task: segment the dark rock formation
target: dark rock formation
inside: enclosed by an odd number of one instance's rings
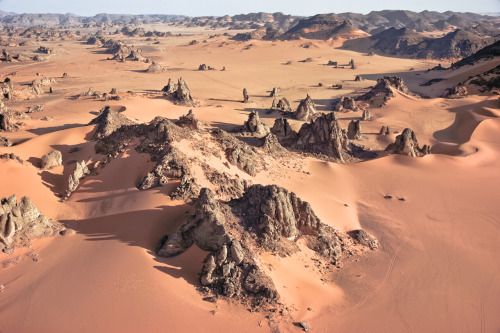
[[[305,99],[301,101],[294,115],[296,119],[308,122],[309,121],[313,120],[316,116],[316,110],[314,102],[308,94]]]
[[[53,150],[53,151],[41,157],[41,168],[44,169],[50,169],[57,166],[62,165],[62,154],[61,152],[57,150]]]
[[[18,245],[23,245],[28,244],[31,239],[50,236],[55,234],[62,227],[51,221],[45,216],[40,213],[32,201],[27,197],[22,197],[18,204],[15,194],[11,197],[1,199],[0,204],[0,250],[6,251]]]
[[[370,235],[365,231],[361,229],[357,229],[359,230],[355,230],[348,232],[349,236],[351,236],[355,241],[356,242],[364,246],[368,247],[372,250],[378,249],[379,245],[379,243],[377,239]]]
[[[271,127],[271,132],[275,135],[280,139],[296,138],[297,136],[297,132],[293,131],[286,118],[279,118],[277,119],[276,119],[274,124],[272,128]]]
[[[364,109],[366,110],[363,110],[362,116],[362,120],[366,120],[365,121],[370,119],[371,117],[370,111],[368,109]]]
[[[106,107],[99,111],[99,115],[90,122],[89,125],[97,125],[94,134],[94,138],[101,138],[109,135],[115,131],[119,128],[124,125],[131,125],[135,123],[125,116],[116,111],[111,110],[110,106],[104,106]]]
[[[349,149],[349,143],[346,132],[341,129],[334,111],[330,113],[321,115],[312,123],[303,124],[298,134],[299,136],[296,146],[300,149],[315,153],[321,153],[333,158],[344,163],[346,154]]]
[[[278,138],[272,133],[268,133],[263,139],[263,141],[261,147],[268,153],[273,156],[278,157],[287,155],[287,151],[279,142]]]
[[[363,79],[361,76],[357,75],[355,78],[355,82],[361,82]]]
[[[76,163],[75,168],[72,173],[69,177],[68,182],[68,187],[65,193],[65,197],[66,199],[76,190],[79,185],[82,178],[83,178],[90,173],[85,161],[81,161]]]
[[[362,134],[361,130],[360,121],[358,120],[351,120],[351,121],[348,126],[347,137],[352,140],[359,140],[362,138]]]
[[[200,71],[215,70],[215,68],[211,66],[209,66],[205,64],[200,64],[200,65],[198,69]]]
[[[2,136],[0,136],[0,147],[9,147],[13,144],[8,139]]]
[[[166,69],[159,64],[153,61],[146,71],[146,72],[151,73],[161,73],[166,71]]]
[[[258,165],[256,160],[257,154],[254,148],[239,140],[230,134],[220,129],[215,129],[212,133],[215,138],[221,146],[225,153],[227,159],[229,163],[236,166],[240,169],[253,176],[255,176],[258,169]]]
[[[175,122],[175,124],[181,127],[184,127],[189,128],[193,130],[201,130],[203,125],[202,122],[196,119],[194,114],[192,110],[189,110],[187,115],[184,115],[179,118],[180,119]]]
[[[168,95],[174,95],[177,90],[177,83],[176,85],[170,77],[166,86],[164,86],[164,87],[161,91],[166,93]]]
[[[454,87],[449,89],[445,95],[446,98],[451,99],[455,99],[462,98],[468,95],[468,90],[466,86],[465,86],[458,85]]]
[[[402,133],[396,137],[395,142],[389,145],[385,150],[393,153],[405,155],[412,157],[420,157],[425,155],[430,154],[430,147],[427,145],[425,145],[421,148],[419,147],[416,135],[410,128],[406,128]]]
[[[270,97],[278,97],[279,88],[275,88],[277,87],[273,88],[270,94]]]
[[[248,103],[250,102],[248,93],[247,92],[246,88],[244,88],[243,91],[243,103]]]
[[[270,131],[269,127],[265,124],[260,121],[260,119],[259,115],[256,111],[252,111],[249,115],[248,120],[245,122],[243,127],[244,131],[247,131],[257,136],[261,137],[267,135]]]
[[[178,79],[178,83],[174,84],[170,78],[168,83],[161,91],[165,93],[166,96],[176,104],[186,106],[192,106],[190,107],[196,106],[196,104],[186,83],[182,77]]]
[[[6,131],[8,132],[15,131],[19,129],[19,127],[14,121],[14,120],[13,116],[11,112],[5,112],[4,114],[0,113],[0,130]]]
[[[344,111],[356,111],[359,109],[358,108],[354,99],[350,97],[346,97],[342,96],[335,108],[335,111],[339,112]]]
[[[29,106],[27,111],[25,112],[27,113],[31,113],[40,112],[44,111],[44,107],[41,105],[31,105],[33,106]]]
[[[411,96],[418,97],[418,95],[412,92],[408,89],[404,83],[403,79],[399,77],[384,77],[377,80],[377,85],[368,92],[355,99],[358,101],[365,101],[371,104],[376,107],[381,107],[387,103],[387,101],[394,97],[395,97],[394,93],[391,88],[392,88],[406,95]]]

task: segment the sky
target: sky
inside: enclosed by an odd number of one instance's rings
[[[367,13],[373,10],[394,9],[403,9],[415,11],[432,10],[442,12],[449,10],[462,12],[491,13],[500,13],[500,0],[476,0],[472,1],[456,0],[422,0],[414,1],[392,0],[286,0],[159,0],[0,0],[0,10],[9,12],[24,13],[72,13],[85,16],[91,16],[99,13],[122,14],[171,14],[193,16],[214,16],[231,15],[255,12],[281,12],[294,15],[308,16],[320,13],[335,13],[348,12]]]

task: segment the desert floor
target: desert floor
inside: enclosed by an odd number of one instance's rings
[[[36,78],[35,73],[55,78],[54,93],[5,104],[19,111],[30,105],[43,104],[45,111],[32,114],[20,131],[2,134],[18,145],[0,149],[0,153],[12,152],[29,162],[0,160],[0,197],[29,195],[42,213],[74,230],[76,234],[33,241],[31,247],[0,255],[0,283],[6,287],[0,294],[0,332],[216,332],[268,332],[278,327],[283,332],[301,332],[293,322],[307,321],[314,332],[500,332],[500,262],[498,258],[500,231],[500,208],[498,194],[500,186],[500,104],[497,96],[477,95],[454,100],[440,98],[443,90],[496,63],[482,64],[453,72],[426,72],[439,62],[374,56],[338,49],[342,41],[313,41],[309,49],[300,46],[308,41],[270,42],[262,41],[234,42],[212,31],[189,30],[193,35],[158,38],[160,45],[137,38],[123,39],[143,50],[143,54],[167,68],[166,73],[147,74],[148,63],[107,61],[102,49],[76,41],[43,42],[57,50],[46,62],[0,63],[1,79],[15,70],[14,85],[21,88]],[[280,95],[289,98],[293,108],[309,93],[320,111],[332,111],[332,100],[368,88],[384,75],[401,75],[410,89],[431,98],[420,99],[399,95],[383,107],[370,109],[372,119],[362,123],[364,138],[358,142],[380,153],[396,135],[381,139],[376,135],[383,124],[399,132],[408,127],[415,131],[421,144],[432,144],[434,154],[419,158],[392,155],[354,164],[336,164],[308,157],[259,173],[252,181],[264,184],[277,184],[291,190],[310,204],[322,221],[346,232],[361,226],[379,239],[381,247],[324,277],[319,268],[303,265],[307,250],[286,258],[270,256],[271,274],[292,318],[270,323],[263,313],[251,312],[237,302],[205,302],[195,287],[205,253],[195,247],[172,259],[158,258],[153,251],[160,238],[184,222],[191,208],[183,202],[170,200],[166,193],[173,188],[169,186],[140,192],[135,186],[154,165],[144,156],[132,150],[114,160],[94,176],[88,176],[69,200],[62,202],[55,194],[61,192],[72,166],[67,164],[45,172],[34,166],[43,155],[56,148],[63,153],[63,160],[97,160],[89,134],[94,126],[86,126],[106,104],[143,123],[159,116],[176,119],[191,108],[174,105],[157,94],[170,78],[183,77],[200,105],[192,110],[198,119],[210,126],[231,129],[242,125],[251,110],[259,110],[262,120],[272,127],[274,118],[265,112],[271,106],[270,89],[280,87]],[[124,94],[124,100],[109,102],[71,98],[91,88],[107,93],[114,87]],[[361,116],[360,111],[338,114],[342,127]],[[325,65],[330,59],[346,65],[353,58],[358,68],[335,69]],[[449,79],[426,88],[418,85],[438,76]],[[243,87],[248,90],[252,103],[241,104]],[[36,47],[10,48],[11,53],[35,51]],[[216,71],[197,71],[201,63],[216,67]],[[83,148],[77,153],[68,153],[74,145]],[[328,88],[333,84],[343,84],[343,90]],[[298,130],[302,122],[292,120],[292,126]],[[366,79],[360,83],[353,80],[357,74]],[[54,117],[54,121],[43,121],[42,117]],[[194,38],[201,43],[188,45]],[[63,71],[71,77],[62,79]]]

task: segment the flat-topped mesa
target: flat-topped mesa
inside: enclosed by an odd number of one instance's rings
[[[157,63],[153,61],[146,71],[148,73],[161,73],[166,71],[166,69],[158,63]]]
[[[322,115],[313,122],[303,124],[298,134],[299,137],[296,144],[297,148],[314,153],[320,153],[333,158],[340,162],[345,162],[345,158],[349,150],[349,142],[346,131],[341,128],[334,112]]]
[[[97,125],[93,137],[96,139],[102,138],[111,134],[119,128],[124,125],[132,125],[136,123],[120,113],[116,111],[111,110],[110,106],[106,106],[100,110],[99,115],[90,122],[89,125]]]
[[[244,123],[243,130],[251,133],[259,137],[262,137],[268,134],[270,131],[269,127],[265,124],[260,121],[259,113],[255,111],[251,111],[249,115],[248,120]]]
[[[296,139],[298,134],[291,127],[287,119],[285,118],[279,118],[277,119],[276,119],[271,131],[277,138],[281,140],[284,139]]]
[[[13,248],[18,245],[27,245],[31,239],[35,238],[51,236],[61,229],[60,225],[49,220],[46,216],[42,215],[32,201],[27,197],[22,197],[18,204],[16,195],[10,197],[1,199],[0,204],[0,250],[5,251]]]
[[[389,77],[387,76],[377,80],[377,84],[368,92],[356,98],[357,101],[365,101],[371,104],[375,107],[381,107],[387,103],[387,101],[394,97],[395,97],[394,93],[391,88],[395,89],[399,92],[409,96],[417,97],[420,96],[410,91],[405,84],[402,78],[398,77]]]
[[[431,153],[430,146],[425,145],[421,148],[419,147],[416,135],[410,128],[406,128],[402,133],[396,137],[395,142],[389,145],[385,150],[393,153],[410,156],[411,157],[421,157]]]
[[[77,162],[75,166],[75,168],[70,176],[69,175],[68,182],[68,187],[65,193],[64,198],[66,199],[70,197],[71,195],[78,187],[82,178],[83,178],[90,173],[90,171],[87,166],[85,161],[82,160],[81,162]]]
[[[351,120],[351,121],[348,126],[347,137],[351,140],[358,140],[362,139],[362,134],[361,129],[360,120]]]
[[[358,106],[356,104],[355,100],[351,97],[346,97],[342,96],[337,104],[335,108],[335,111],[339,112],[344,111],[344,112],[349,111],[356,111],[358,110]]]
[[[243,103],[248,103],[250,102],[248,92],[247,94],[247,90],[245,87],[243,90]]]
[[[294,115],[295,118],[299,120],[305,121],[307,122],[313,120],[316,116],[316,110],[314,102],[308,94],[305,99],[301,101]]]

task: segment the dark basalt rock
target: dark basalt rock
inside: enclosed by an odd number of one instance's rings
[[[185,128],[189,128],[193,130],[197,130],[198,131],[202,129],[203,123],[196,119],[196,118],[192,110],[189,110],[187,115],[183,115],[174,123],[178,126]]]

